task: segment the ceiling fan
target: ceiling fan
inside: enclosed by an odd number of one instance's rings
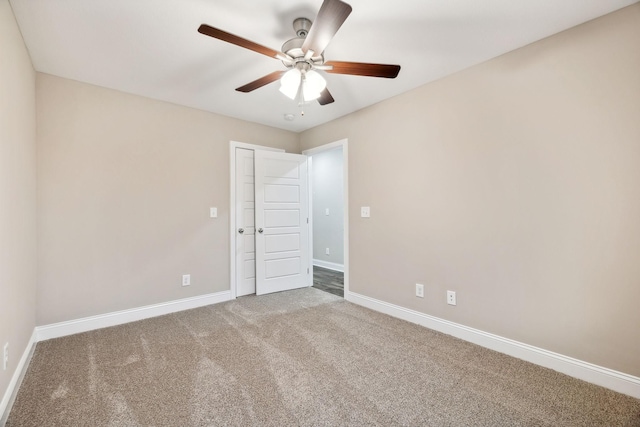
[[[324,0],[313,24],[307,17],[294,19],[293,26],[297,36],[283,44],[282,51],[277,51],[203,23],[198,30],[202,34],[281,60],[288,70],[273,72],[236,89],[238,91],[247,93],[279,80],[281,81],[280,91],[292,99],[298,98],[301,104],[316,99],[322,105],[333,103],[334,99],[326,87],[326,82],[317,70],[329,73],[388,78],[396,78],[401,67],[397,65],[334,61],[325,61],[323,52],[351,12],[351,6],[340,0]]]

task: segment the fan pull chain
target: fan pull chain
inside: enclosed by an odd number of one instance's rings
[[[303,74],[300,82],[299,93],[299,104],[301,111],[301,117],[304,117],[305,114],[304,109],[304,104],[305,104],[303,87],[304,79],[304,74]]]

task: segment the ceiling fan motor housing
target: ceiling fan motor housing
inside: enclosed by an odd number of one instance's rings
[[[312,24],[312,22],[306,18],[296,18],[293,23],[293,27],[296,32],[297,36],[285,42],[282,47],[282,52],[293,58],[293,63],[283,61],[284,65],[290,68],[294,67],[303,70],[307,70],[324,63],[324,59],[322,54],[314,56],[310,58],[305,58],[305,52],[301,50]]]
[[[307,35],[311,27],[312,23],[309,19],[301,17],[293,20],[293,27],[295,32],[297,36],[304,39]]]

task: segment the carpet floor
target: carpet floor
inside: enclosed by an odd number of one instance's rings
[[[318,289],[308,288],[258,297],[246,296],[233,301],[38,343],[8,420],[7,426],[376,426],[640,426],[640,401],[526,362],[361,307]]]

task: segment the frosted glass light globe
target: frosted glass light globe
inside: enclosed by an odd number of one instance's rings
[[[284,94],[291,99],[295,99],[300,85],[301,77],[301,72],[298,68],[293,68],[285,73],[282,77],[280,81],[281,82],[280,91]]]
[[[326,82],[322,76],[315,71],[311,70],[305,73],[305,77],[303,83],[303,96],[305,101],[315,100],[320,97],[321,92],[326,88]]]

